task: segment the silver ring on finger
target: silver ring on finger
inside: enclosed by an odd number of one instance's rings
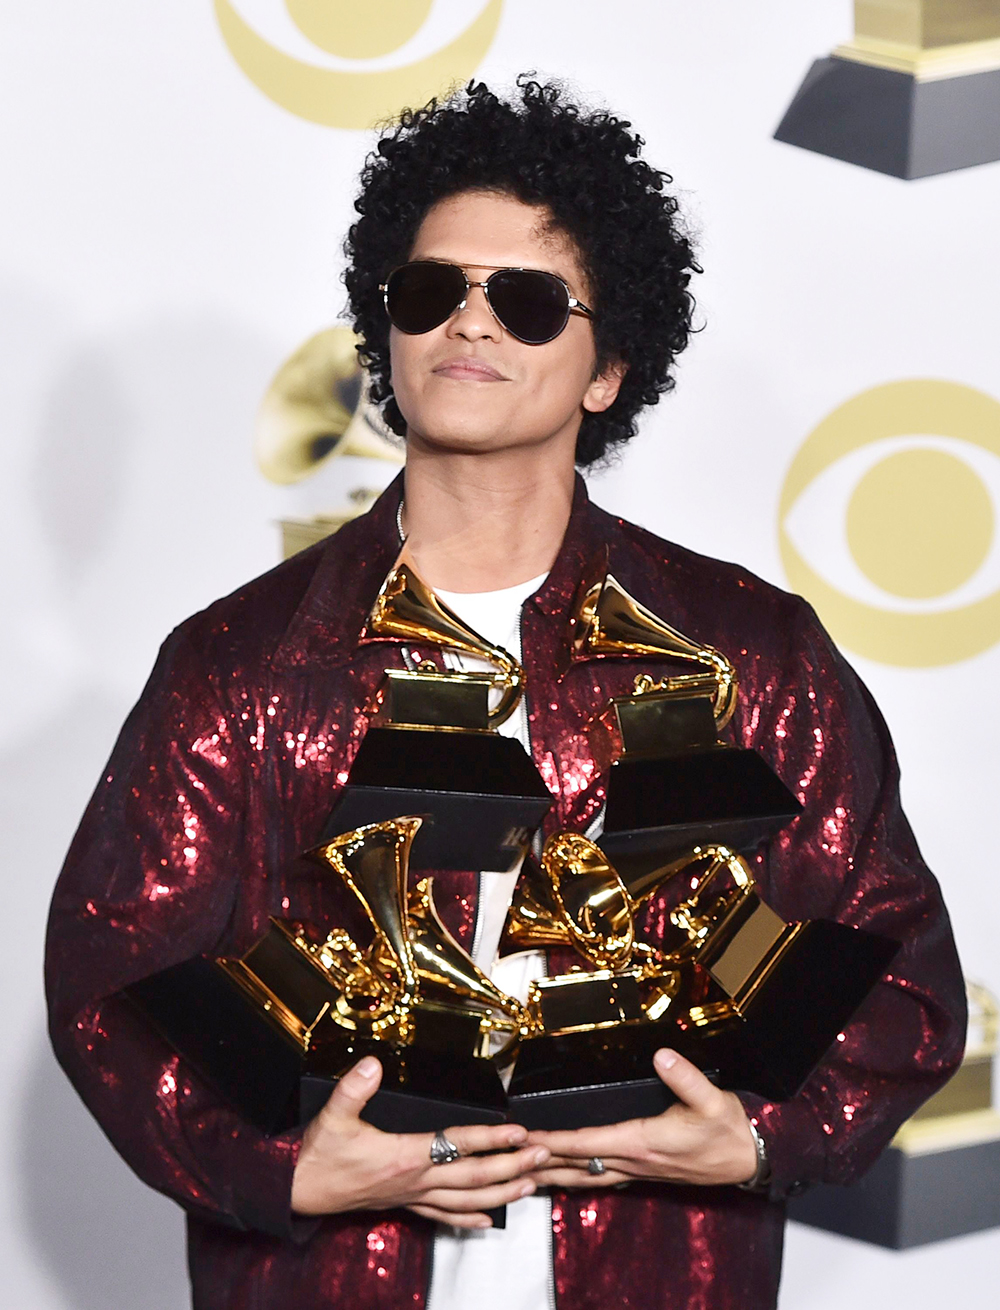
[[[459,1159],[461,1154],[459,1148],[439,1130],[433,1138],[430,1148],[430,1162],[435,1165],[452,1163]]]
[[[587,1167],[587,1172],[592,1176],[600,1176],[606,1173],[606,1165],[601,1157],[594,1156],[590,1158]]]

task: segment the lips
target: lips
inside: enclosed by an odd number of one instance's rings
[[[466,356],[460,356],[444,360],[433,368],[433,374],[459,380],[484,381],[501,381],[508,380],[499,371],[481,360]]]

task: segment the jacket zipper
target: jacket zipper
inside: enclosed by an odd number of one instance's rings
[[[483,871],[477,873],[477,893],[474,913],[472,939],[469,954],[475,962],[481,942],[481,938],[484,920],[481,911],[483,895],[483,885],[482,881]]]

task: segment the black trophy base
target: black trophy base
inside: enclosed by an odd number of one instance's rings
[[[389,1132],[424,1132],[464,1123],[498,1124],[506,1120],[506,1095],[492,1062],[431,1048],[362,1039],[328,1024],[308,1054],[240,990],[214,961],[198,956],[130,986],[124,995],[208,1084],[239,1113],[268,1136],[308,1121],[321,1109],[340,1076],[365,1055],[374,1054],[384,1066],[381,1087],[362,1115],[375,1126]]]
[[[508,870],[524,851],[531,837],[551,806],[552,798],[535,766],[519,742],[496,733],[391,727],[370,727],[355,758],[347,784],[323,831],[325,841],[358,827],[411,814],[430,817],[416,835],[410,857],[411,868],[443,870]]]
[[[123,994],[217,1093],[267,1136],[293,1127],[298,1119],[298,1084],[305,1065],[302,1049],[258,1008],[249,1003],[242,991],[213,960],[198,956],[131,985]]]
[[[1000,160],[1000,69],[920,82],[908,74],[832,56],[815,61],[776,132],[774,139],[908,181]]]
[[[659,1114],[677,1099],[656,1075],[651,1062],[656,1049],[676,1043],[676,1028],[670,1023],[639,1022],[610,1028],[536,1037],[522,1043],[508,1090],[509,1118],[531,1130],[561,1130],[605,1125]]]
[[[373,1055],[382,1063],[383,1073],[379,1090],[368,1103],[361,1117],[380,1130],[393,1133],[432,1132],[463,1124],[499,1124],[506,1121],[506,1095],[492,1061],[419,1046],[400,1046],[386,1041],[355,1037],[347,1033],[324,1038],[310,1053],[307,1068],[302,1078],[299,1103],[300,1121],[306,1124],[322,1108],[340,1077],[364,1056]]]
[[[686,1005],[674,1017],[529,1039],[520,1048],[508,1092],[511,1119],[531,1129],[558,1129],[597,1126],[660,1113],[676,1099],[655,1075],[651,1059],[659,1047],[675,1049],[724,1089],[754,1093],[770,1100],[784,1101],[796,1095],[899,950],[897,942],[830,921],[809,921],[771,971],[745,1012],[702,1027],[692,1022]]]
[[[893,1146],[886,1150],[869,1172],[851,1186],[820,1185],[789,1202],[787,1217],[807,1225],[891,1249],[902,1250],[1000,1226],[1000,1118],[991,1139],[949,1149],[911,1150]]]
[[[722,1086],[781,1101],[795,1096],[888,967],[900,948],[896,941],[828,920],[808,921],[744,1009],[742,1018],[725,1024],[719,1035],[720,1049],[710,1057],[720,1070]],[[687,1036],[697,1042],[698,1028],[691,1027]]]
[[[621,758],[610,769],[604,831],[597,844],[621,870],[639,872],[666,863],[698,845],[721,844],[741,852],[753,849],[800,814],[802,806],[757,753],[734,748],[718,748],[658,758]]]

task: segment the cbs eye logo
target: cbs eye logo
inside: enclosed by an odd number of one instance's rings
[[[469,79],[491,45],[500,19],[503,0],[490,0],[470,24],[467,20],[469,0],[368,0],[214,0],[215,14],[226,45],[243,72],[271,100],[297,116],[321,125],[362,130],[396,115],[402,107],[423,105],[433,96]]]
[[[889,384],[867,391],[843,404],[814,430],[797,453],[782,488],[779,512],[780,549],[789,584],[812,602],[837,640],[858,654],[893,666],[935,667],[973,657],[1000,641],[1000,535],[996,530],[996,507],[1000,500],[1000,402],[979,391],[945,381],[917,380]]]

